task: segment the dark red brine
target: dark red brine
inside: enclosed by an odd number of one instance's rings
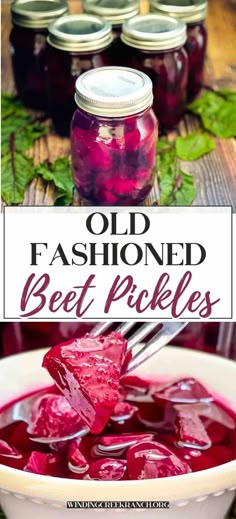
[[[66,2],[58,0],[25,0],[18,2],[14,2],[11,7],[13,28],[11,32],[10,39],[11,52],[14,77],[17,93],[24,103],[28,107],[40,110],[47,110],[48,106],[45,68],[46,64],[46,43],[49,23],[58,17],[67,12],[68,8]]]
[[[78,107],[73,117],[71,129],[72,157],[72,164],[75,184],[80,195],[88,205],[124,206],[141,204],[145,199],[153,186],[157,133],[157,121],[151,108],[152,104],[152,85],[150,80],[146,75],[134,70],[121,67],[109,67],[86,73],[76,81],[76,100]]]
[[[63,136],[69,135],[70,125],[71,121],[76,105],[74,100],[75,84],[76,80],[83,72],[111,64],[111,58],[109,50],[113,37],[111,27],[109,23],[97,17],[83,14],[81,15],[68,15],[61,18],[51,25],[49,29],[47,61],[48,89],[50,111],[56,131]]]
[[[35,474],[81,480],[141,480],[176,476],[213,468],[236,459],[236,414],[221,400],[213,396],[201,382],[190,376],[169,380],[141,380],[136,376],[128,375],[121,378],[118,386],[120,366],[125,346],[124,339],[116,334],[91,340],[90,345],[86,346],[86,338],[57,346],[48,352],[43,363],[57,383],[59,379],[59,389],[55,386],[45,389],[31,408],[29,425],[19,421],[0,430],[0,464]],[[90,422],[84,414],[83,405],[77,406],[81,398],[81,390],[84,398],[89,398],[89,407],[93,406],[94,416],[100,432],[87,432],[84,437],[53,443],[40,443],[36,438],[59,438],[63,435],[71,435],[83,429]],[[78,402],[73,401],[77,395],[72,388],[78,384]],[[75,359],[79,360],[79,374],[75,363]],[[68,396],[61,395],[60,390],[64,391]],[[120,348],[115,348],[118,339]],[[87,377],[87,364],[90,372]],[[101,356],[101,346],[104,351]],[[77,411],[71,406],[77,407]]]
[[[182,22],[167,16],[152,14],[146,15],[139,15],[128,21],[123,26],[123,31],[121,37],[127,48],[127,58],[130,66],[144,72],[151,78],[153,85],[153,93],[154,97],[153,108],[159,122],[161,130],[167,130],[175,127],[183,115],[185,107],[187,93],[188,59],[184,46],[186,39],[186,25]]]
[[[188,91],[188,99],[191,100],[199,93],[203,84],[204,72],[204,67],[206,50],[207,42],[207,31],[203,21],[195,24],[188,24],[187,28],[187,32],[188,38],[185,47],[188,55],[189,61]]]
[[[207,43],[207,31],[204,23],[207,13],[207,0],[178,0],[178,2],[174,0],[151,0],[151,11],[156,13],[168,15],[181,20],[187,24],[187,40],[185,44],[185,48],[187,52],[189,61],[188,88],[188,99],[191,100],[198,94],[203,84],[204,66]]]

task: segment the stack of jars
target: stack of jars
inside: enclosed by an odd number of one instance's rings
[[[139,15],[139,0],[84,0],[83,5],[84,15],[68,15],[68,5],[66,0],[18,0],[12,4],[12,15],[13,29],[10,37],[16,88],[25,105],[35,108],[49,111],[54,121],[56,129],[60,134],[68,134],[70,121],[75,107],[74,101],[75,79],[85,71],[103,66],[123,66],[135,68],[147,74],[153,82],[154,96],[154,110],[158,118],[161,129],[171,129],[177,124],[184,112],[186,101],[195,97],[201,88],[207,36],[204,22],[207,7],[206,0],[151,0],[150,7],[152,14]]]
[[[111,24],[96,16],[83,14],[73,15],[68,14],[68,4],[63,0],[19,0],[12,4],[12,17],[13,27],[10,38],[14,74],[17,91],[22,100],[28,107],[47,111],[52,117],[57,133],[61,135],[68,135],[72,116],[75,108],[74,97],[76,79],[82,73],[91,69],[112,64],[109,49],[113,40]]]
[[[172,129],[176,126],[183,115],[187,102],[195,97],[199,92],[202,85],[207,36],[204,24],[207,12],[207,0],[150,0],[150,9],[152,14],[135,16],[135,0],[118,0],[115,4],[114,0],[84,0],[83,7],[85,12],[95,14],[111,22],[117,38],[113,47],[118,50],[112,55],[112,64],[131,67],[142,71],[150,77],[153,83],[154,99],[154,111],[157,116],[161,130],[167,130]],[[117,21],[122,21],[122,27]]]
[[[162,132],[175,127],[183,115],[187,100],[195,96],[201,88],[206,44],[206,32],[203,22],[206,15],[206,0],[151,0],[151,14],[139,15],[139,0],[84,0],[83,6],[84,14],[69,15],[67,0],[17,0],[12,6],[12,22],[11,45],[15,82],[18,93],[27,106],[47,111],[52,117],[56,131],[61,135],[69,135],[71,120],[74,113],[71,130],[73,168],[76,187],[86,203],[97,205],[133,205],[142,203],[152,188],[157,134],[157,118]]]

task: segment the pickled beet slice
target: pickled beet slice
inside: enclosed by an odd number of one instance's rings
[[[97,460],[91,463],[89,469],[88,473],[82,479],[104,480],[115,481],[121,480],[125,478],[127,464],[125,460],[119,459],[108,458],[104,458],[101,460]]]
[[[178,445],[183,446],[194,446],[199,448],[206,449],[211,446],[211,441],[201,420],[199,416],[197,410],[196,412],[193,405],[190,410],[190,405],[187,406],[183,405],[174,406],[177,412],[176,423],[176,430],[178,438]]]
[[[208,435],[210,438],[212,443],[218,443],[223,441],[229,430],[235,430],[235,422],[232,416],[224,409],[220,407],[215,403],[208,405],[196,405],[196,408],[200,416]]]
[[[116,404],[119,399],[119,393],[118,391],[121,369],[124,359],[127,341],[118,333],[112,333],[109,335],[96,338],[88,336],[53,347],[45,356],[43,361],[43,365],[54,379],[56,383],[73,408],[78,412],[82,419],[89,427],[93,433],[97,433],[101,432],[108,421]]]
[[[57,465],[58,464],[58,460],[54,454],[40,453],[42,452],[33,451],[31,454],[25,467],[24,466],[24,471],[42,475],[57,475],[57,470],[55,473],[55,464]]]
[[[122,418],[130,418],[137,412],[138,408],[126,402],[118,402],[112,412],[112,414],[110,418],[113,420],[119,421]]]
[[[30,435],[40,438],[46,437],[47,438],[56,438],[66,436],[75,433],[84,427],[80,417],[76,411],[71,406],[67,400],[63,395],[52,395],[48,394],[41,397],[36,401],[32,409],[30,423],[28,429]]]
[[[80,449],[81,441],[81,439],[75,439],[70,442],[68,450],[67,459],[68,467],[72,472],[80,474],[83,474],[88,470],[89,466],[86,459],[83,455]]]
[[[235,420],[233,418],[226,410],[219,406],[215,403],[211,403],[210,405],[202,404],[196,404],[194,407],[195,409],[201,417],[205,417],[210,419],[216,423],[221,424],[227,428],[231,430],[235,430],[236,428]]]
[[[134,480],[160,478],[185,474],[191,471],[189,465],[183,460],[179,458],[167,447],[157,442],[149,441],[143,441],[129,448],[127,452],[128,472],[129,478]]]
[[[130,446],[138,442],[143,441],[150,441],[154,439],[154,434],[148,434],[150,433],[145,434],[139,433],[128,433],[120,435],[101,436],[99,439],[99,445],[105,447],[115,447],[123,444],[127,445],[126,444]]]
[[[185,378],[173,383],[169,384],[154,392],[152,396],[153,396],[154,400],[165,400],[176,403],[189,403],[206,402],[210,402],[214,399],[205,388],[203,385],[193,378]]]
[[[139,377],[135,375],[124,375],[121,379],[120,383],[122,384],[120,385],[130,388],[134,388],[139,390],[143,390],[146,394],[149,390],[150,386],[150,382]]]
[[[98,133],[96,129],[92,129],[88,131],[86,131],[78,127],[77,127],[72,130],[72,142],[74,149],[76,153],[76,161],[77,159],[77,154],[81,159],[84,166],[85,156],[91,169],[97,169],[106,170],[111,168],[112,164],[112,159],[111,154],[108,143],[105,141],[108,140],[101,137]],[[90,172],[87,170],[87,177],[90,177]],[[75,143],[79,143],[79,149],[77,149],[77,144]]]
[[[129,151],[133,151],[138,150],[140,146],[142,143],[141,138],[141,134],[139,130],[137,128],[125,133],[125,139],[124,137],[125,143],[125,149]]]

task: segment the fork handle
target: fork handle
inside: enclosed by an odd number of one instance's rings
[[[132,358],[127,367],[126,371],[121,375],[126,375],[135,369],[148,359],[155,354],[163,347],[171,341],[181,330],[185,328],[188,323],[186,322],[164,322],[162,327],[148,343],[141,348]]]

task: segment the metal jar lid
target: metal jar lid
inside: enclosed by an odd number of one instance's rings
[[[124,21],[131,18],[139,13],[139,0],[83,0],[83,10],[85,13],[94,14],[103,18],[110,22],[114,26],[120,25],[124,23]]]
[[[180,19],[186,23],[191,23],[203,21],[207,15],[207,0],[151,0],[150,5],[151,11],[169,15]]]
[[[138,113],[152,106],[153,99],[152,88],[152,83],[149,77],[145,74],[134,69],[123,67],[101,67],[103,68],[94,69],[84,73],[77,79],[75,99],[77,105],[85,111],[95,115],[117,118]]]
[[[12,22],[16,25],[28,28],[39,29],[47,28],[50,23],[56,18],[60,17],[68,12],[68,5],[67,1],[63,0],[18,0],[11,5]]]
[[[171,17],[157,14],[149,14],[145,15],[139,15],[130,20],[125,22],[122,28],[121,40],[128,45],[142,50],[157,51],[168,50],[177,48],[181,46],[186,42],[187,36],[186,25],[183,21],[175,19]]]
[[[78,15],[66,15],[54,21],[49,27],[48,43],[52,46],[64,51],[79,52],[83,52],[96,51],[107,47],[113,40],[111,25],[106,21],[94,16],[83,14]]]

